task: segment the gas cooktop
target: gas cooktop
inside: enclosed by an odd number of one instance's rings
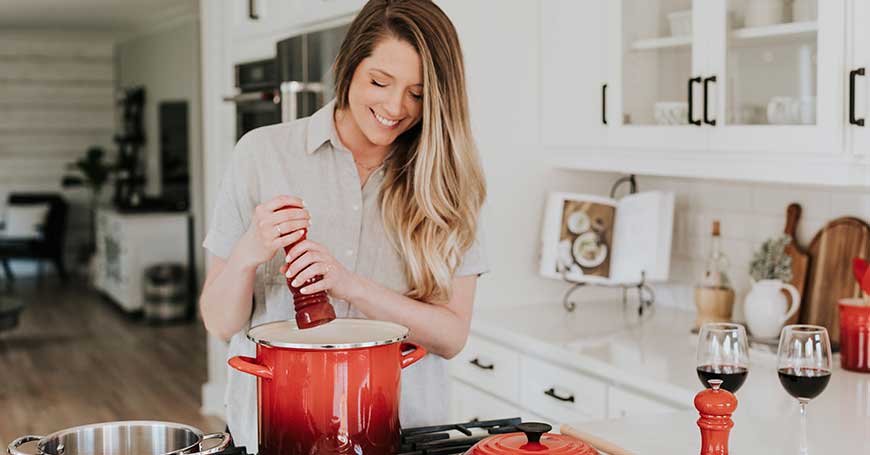
[[[473,421],[464,423],[401,429],[401,445],[400,452],[396,455],[447,455],[464,453],[479,441],[491,435],[497,434],[517,432],[516,425],[522,423],[521,418],[504,419],[481,421]]]
[[[473,421],[461,423],[401,429],[401,450],[395,455],[448,455],[463,454],[479,441],[491,435],[498,434],[517,432],[516,425],[522,423],[521,418],[514,418],[480,421]],[[214,455],[249,455],[245,447],[236,447],[219,452]]]

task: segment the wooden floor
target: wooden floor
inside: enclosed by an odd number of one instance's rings
[[[217,419],[200,416],[201,386],[206,380],[206,336],[200,322],[157,328],[129,320],[94,291],[72,279],[66,287],[54,279],[46,278],[41,286],[32,281],[17,280],[14,291],[28,303],[17,328],[0,334],[0,453],[4,453],[9,441],[26,434],[44,435],[61,429],[89,423],[131,419],[162,420],[189,424],[208,432],[222,430],[225,425]]]

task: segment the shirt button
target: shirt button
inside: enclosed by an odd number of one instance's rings
[[[346,250],[347,257],[348,256],[352,256],[354,252],[354,250],[353,249],[350,249]]]

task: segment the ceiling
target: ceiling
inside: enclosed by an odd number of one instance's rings
[[[197,9],[197,0],[0,0],[0,29],[45,29],[82,30],[119,33],[126,33],[133,30],[151,27],[175,16],[195,13]]]

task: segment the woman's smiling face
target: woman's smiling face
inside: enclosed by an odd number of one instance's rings
[[[409,43],[388,37],[381,40],[374,48],[371,55],[360,62],[355,71],[348,92],[349,109],[356,125],[370,143],[379,146],[390,146],[397,137],[415,125],[422,117],[422,101],[423,91],[421,58]]]

